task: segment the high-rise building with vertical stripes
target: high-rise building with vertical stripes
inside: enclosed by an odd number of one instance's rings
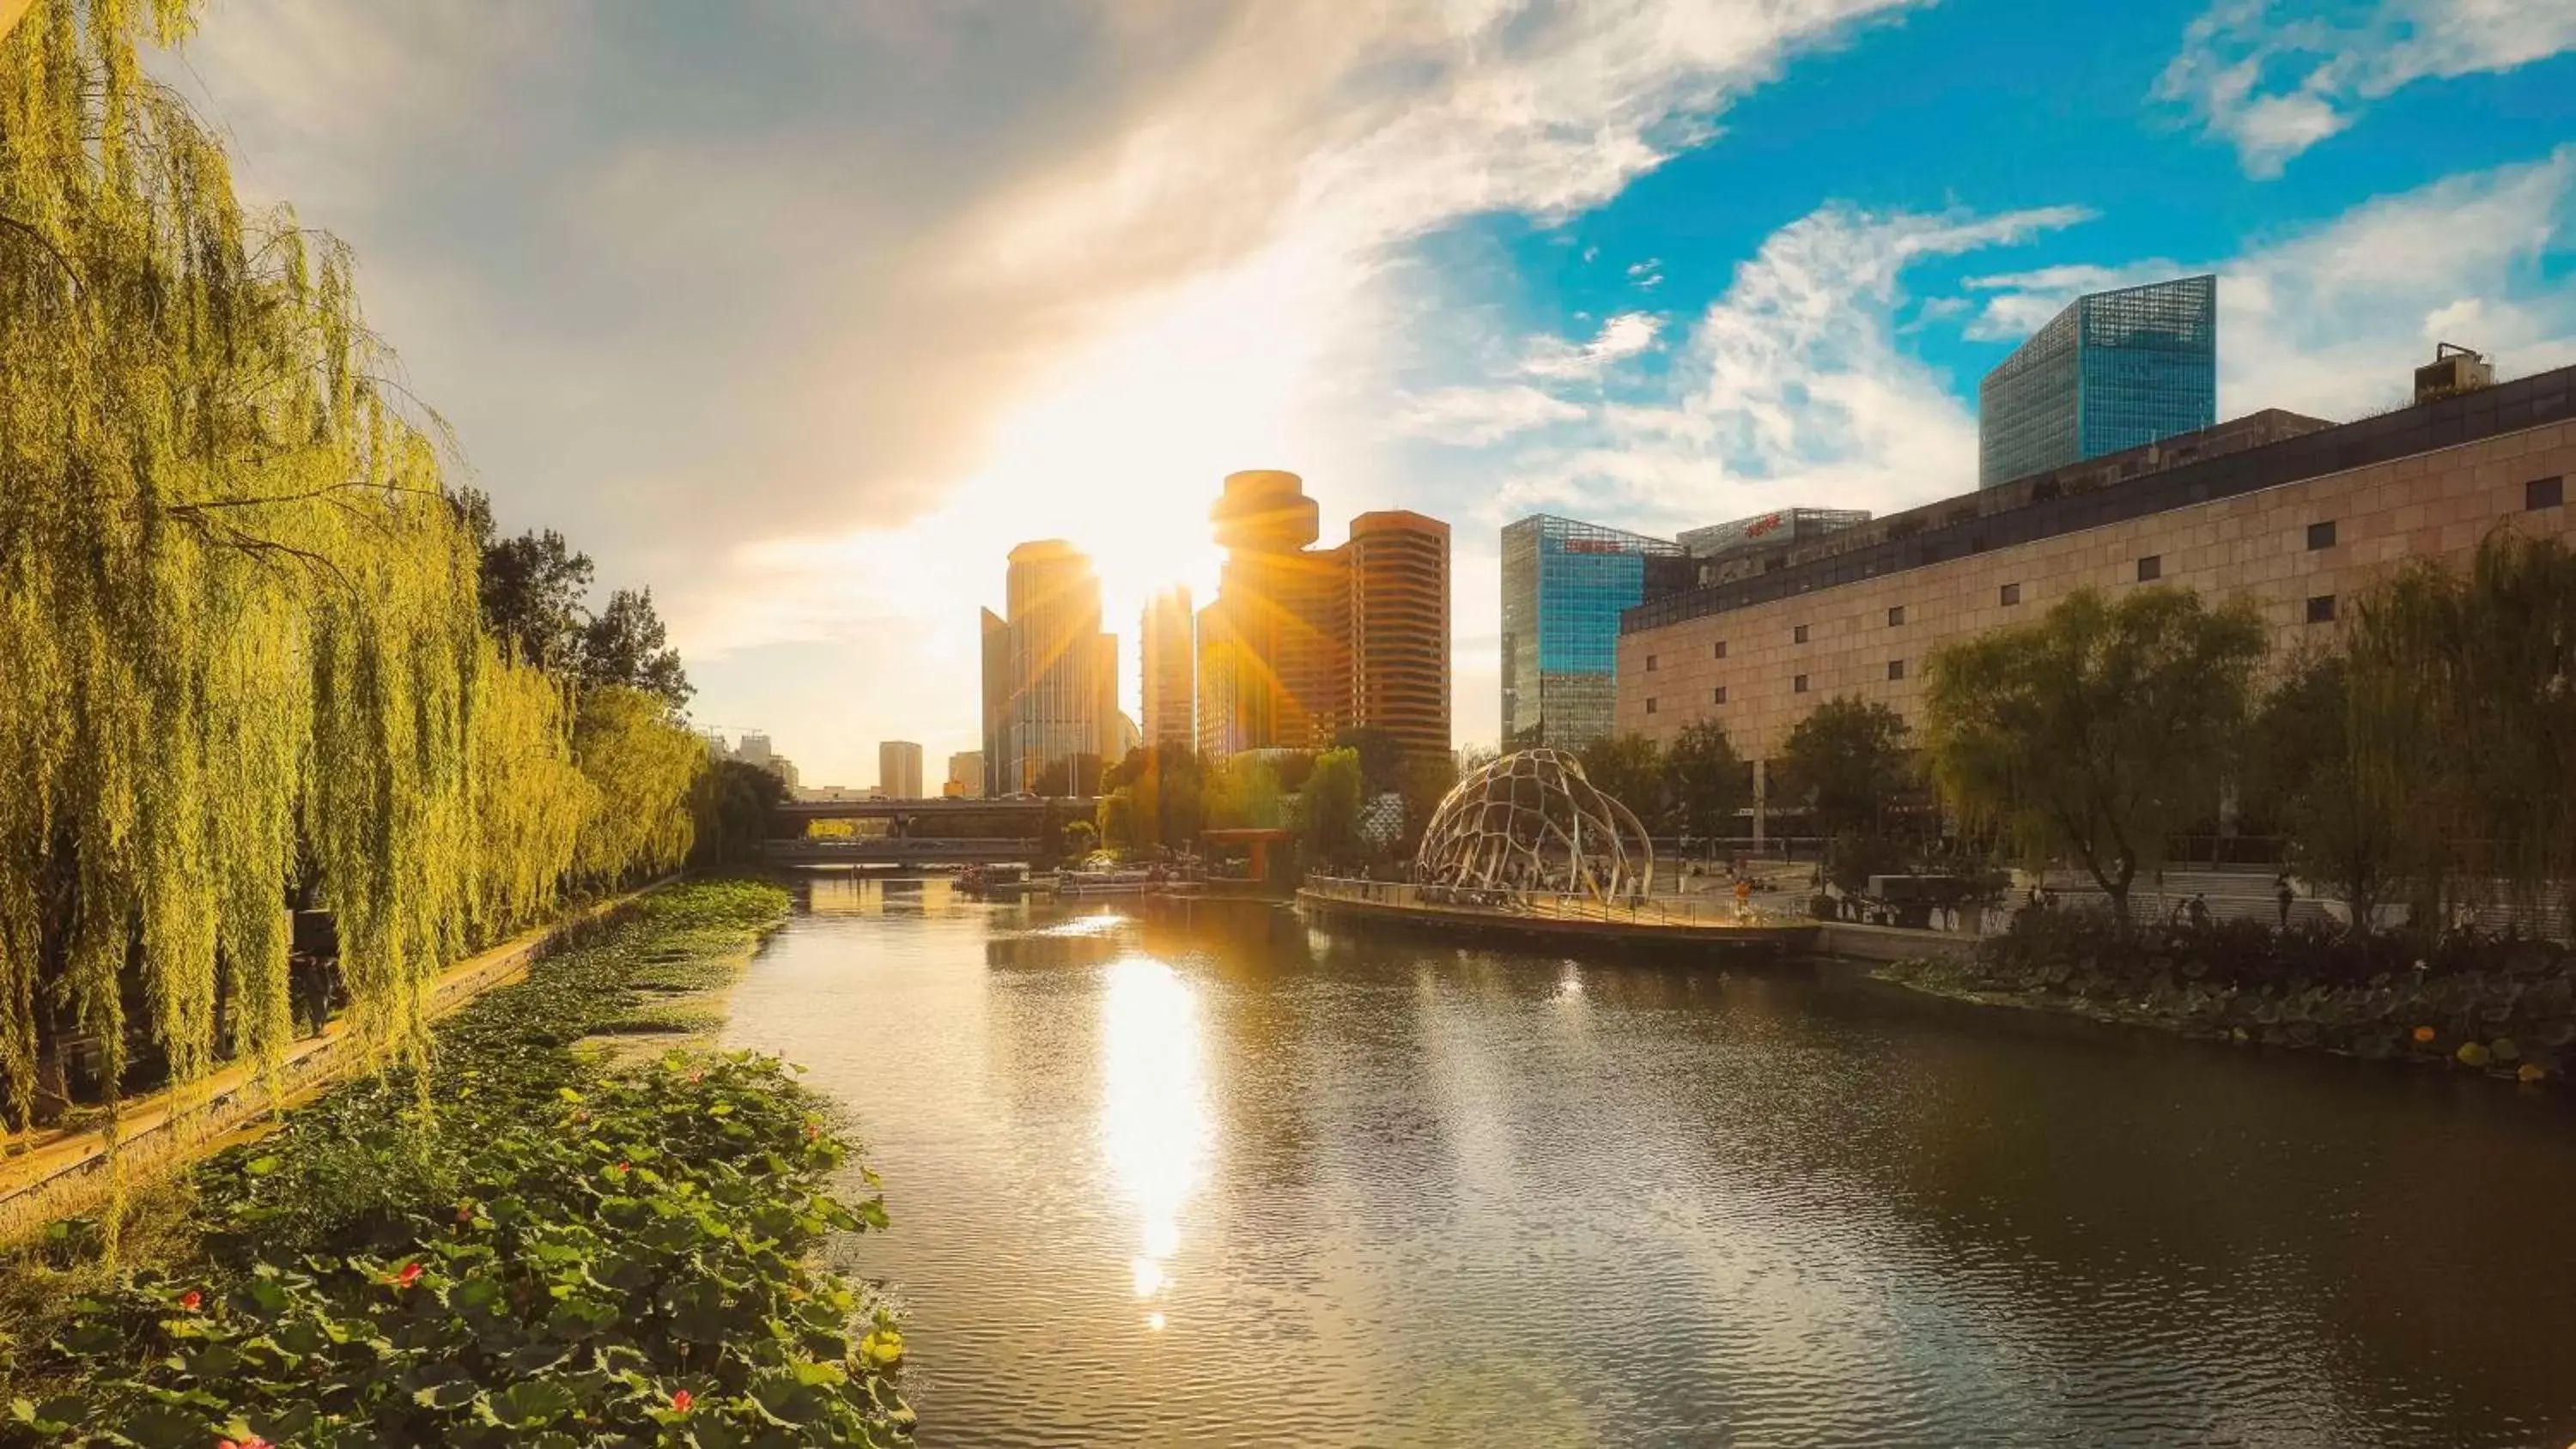
[[[1115,636],[1101,632],[1102,610],[1098,580],[1089,558],[1061,539],[1023,543],[1010,553],[1006,581],[1006,615],[983,612],[983,706],[986,795],[1039,792],[1053,766],[1064,765],[1063,793],[1082,795],[1096,792],[1101,764],[1117,748],[1117,657]]]
[[[1157,592],[1146,605],[1140,624],[1141,735],[1145,746],[1158,748],[1172,746],[1195,748],[1195,622],[1189,590],[1177,586]]]

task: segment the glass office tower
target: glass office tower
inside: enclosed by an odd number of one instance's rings
[[[1676,543],[1543,514],[1515,522],[1503,529],[1501,555],[1501,718],[1505,750],[1543,745],[1571,749],[1611,733],[1615,695],[1615,659],[1621,612],[1644,601],[1650,589],[1689,561]]]
[[[2215,276],[2201,275],[2079,297],[1984,378],[1980,387],[1980,487],[1989,487],[2082,460],[2128,449],[2215,425]]]

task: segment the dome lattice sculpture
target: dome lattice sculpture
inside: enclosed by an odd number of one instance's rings
[[[1573,756],[1561,750],[1541,748],[1504,755],[1468,775],[1445,797],[1428,826],[1416,859],[1417,878],[1425,882],[1478,889],[1544,891],[1583,895],[1605,902],[1643,897],[1653,882],[1652,845],[1643,826],[1627,806],[1592,785]]]

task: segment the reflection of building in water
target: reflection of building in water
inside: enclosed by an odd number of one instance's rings
[[[1180,1249],[1183,1212],[1205,1179],[1214,1127],[1203,1070],[1200,1022],[1195,991],[1169,965],[1149,957],[1129,956],[1111,965],[1103,1001],[1104,1147],[1114,1184],[1138,1215],[1138,1251],[1129,1264],[1132,1289],[1145,1306],[1144,1321],[1149,1328],[1162,1328],[1173,1259]]]

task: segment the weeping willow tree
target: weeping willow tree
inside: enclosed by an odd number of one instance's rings
[[[477,621],[477,551],[440,479],[441,425],[404,406],[358,305],[348,252],[280,214],[247,216],[234,197],[224,152],[181,101],[139,69],[138,46],[183,39],[194,0],[42,0],[0,43],[0,770],[0,1107],[12,1124],[31,1120],[43,1039],[91,1038],[110,1100],[125,1075],[130,1010],[183,1084],[226,1055],[271,1060],[286,1041],[290,889],[303,882],[334,920],[356,1028],[382,1054],[417,1046],[424,986],[468,945],[542,915],[574,861],[603,878],[685,854],[687,775],[667,716],[599,735],[576,755],[573,707],[555,680],[499,655]]]
[[[2500,901],[2533,912],[2549,886],[2559,887],[2566,928],[2576,931],[2576,552],[2560,539],[2534,539],[2503,528],[2485,539],[2465,571],[2417,562],[2364,595],[2347,645],[2349,773],[2360,782],[2357,798],[2382,803],[2399,873],[2420,913]]]
[[[608,884],[636,873],[675,869],[687,860],[696,830],[689,799],[692,786],[708,762],[705,743],[673,720],[661,698],[632,687],[609,684],[584,694],[575,727],[574,750],[582,772],[596,792],[597,809],[572,858],[574,875],[596,884]]]

